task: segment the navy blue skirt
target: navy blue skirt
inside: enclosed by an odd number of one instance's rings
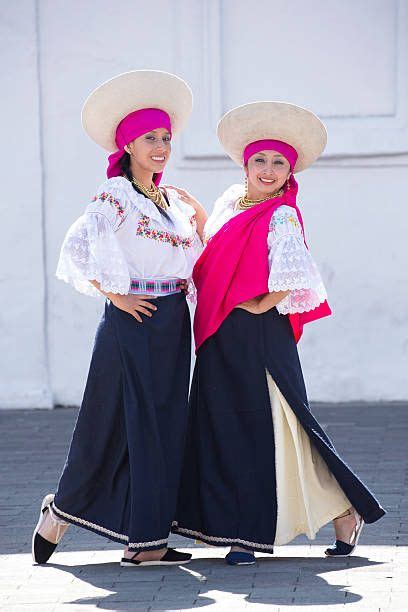
[[[165,546],[175,512],[188,412],[188,392],[191,351],[191,333],[189,311],[184,294],[180,293],[151,300],[158,308],[151,318],[143,317],[143,324],[108,301],[97,332],[86,388],[67,459],[55,496],[53,508],[56,514],[67,521],[127,545],[132,549],[154,550]]]
[[[384,516],[384,511],[372,494],[340,457],[329,439],[310,411],[296,345],[288,317],[280,314],[275,308],[262,315],[254,315],[242,309],[234,309],[216,333],[205,342],[198,352],[191,390],[189,423],[176,519],[172,529],[176,533],[218,546],[237,545],[264,552],[272,552],[275,541],[278,506],[277,500],[274,426],[267,380],[267,372],[272,377],[310,441],[310,446],[318,453],[334,478],[346,497],[367,523],[371,523]]]

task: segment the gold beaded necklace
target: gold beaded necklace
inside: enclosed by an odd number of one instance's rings
[[[270,199],[276,198],[282,196],[284,192],[284,189],[280,189],[279,191],[274,194],[265,197],[260,199],[249,199],[247,194],[246,194],[238,199],[235,206],[236,210],[246,210],[256,205],[266,201]]]
[[[133,177],[132,182],[141,192],[146,197],[163,210],[168,210],[169,206],[162,192],[153,182],[149,188],[144,185]]]

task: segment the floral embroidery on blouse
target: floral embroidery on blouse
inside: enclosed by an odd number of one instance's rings
[[[194,240],[194,236],[189,238],[184,238],[176,234],[163,230],[158,230],[150,228],[150,219],[147,215],[142,215],[136,231],[136,235],[170,244],[174,247],[182,246],[184,248],[190,248],[193,244]]]
[[[282,225],[288,222],[292,224],[294,228],[298,229],[300,228],[300,224],[296,216],[291,213],[285,212],[282,214],[273,215],[271,221],[270,227],[270,231],[273,231],[277,225]]]
[[[101,193],[93,197],[92,202],[98,201],[98,200],[104,203],[106,201],[115,207],[117,211],[117,214],[121,217],[123,217],[125,213],[124,209],[121,205],[119,200],[113,197],[110,193],[104,192]]]

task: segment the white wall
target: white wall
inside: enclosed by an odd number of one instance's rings
[[[316,166],[299,176],[300,196],[309,242],[327,283],[334,317],[308,325],[300,347],[311,400],[408,399],[408,344],[406,248],[408,220],[406,203],[408,154],[407,88],[408,82],[408,23],[406,2],[383,0],[313,0],[306,5],[299,0],[282,3],[260,0],[255,4],[240,0],[159,0],[151,5],[140,0],[107,1],[21,0],[1,9],[0,30],[3,89],[10,93],[1,99],[4,141],[0,166],[4,172],[2,205],[7,230],[0,244],[2,307],[0,322],[2,331],[0,405],[4,407],[79,404],[89,362],[92,340],[103,303],[78,294],[54,277],[60,245],[67,227],[80,214],[103,176],[106,156],[82,133],[79,110],[88,92],[99,83],[122,71],[147,67],[172,71],[189,80],[196,98],[194,115],[183,138],[177,144],[165,178],[188,188],[210,209],[216,196],[232,182],[241,180],[240,171],[225,159],[213,133],[217,119],[228,107],[255,99],[282,99],[305,105],[324,117],[330,133],[327,154]]]
[[[46,295],[44,261],[44,232],[41,133],[41,116],[37,49],[36,6],[31,0],[20,0],[1,7],[0,26],[0,44],[1,70],[0,74],[1,108],[1,131],[2,145],[0,154],[2,229],[0,244],[0,280],[1,302],[0,325],[1,334],[0,363],[0,405],[6,407],[51,406],[51,398],[48,373],[47,342],[47,330],[45,320],[45,305]]]

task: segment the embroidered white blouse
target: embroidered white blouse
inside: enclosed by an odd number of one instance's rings
[[[327,299],[327,293],[313,257],[305,245],[302,228],[295,212],[292,207],[282,205],[272,214],[268,234],[268,255],[270,272],[268,282],[269,291],[290,291],[289,295],[277,305],[277,310],[282,314],[290,314],[306,312],[312,310]],[[235,203],[244,193],[243,185],[236,184],[228,188],[225,192],[216,202],[212,213],[207,221],[204,231],[205,241],[215,234],[229,219],[243,211],[235,210]]]
[[[131,280],[171,281],[177,279],[190,279],[193,267],[201,251],[202,243],[196,231],[195,212],[193,208],[180,200],[176,191],[167,190],[170,205],[167,211],[168,219],[161,213],[152,201],[135,191],[129,181],[123,177],[116,177],[107,180],[101,185],[92,201],[87,207],[84,213],[69,229],[64,240],[56,273],[57,277],[73,285],[79,291],[90,296],[101,296],[101,293],[88,281],[97,280],[104,291],[121,294],[129,294]],[[142,289],[131,292],[145,293]]]

